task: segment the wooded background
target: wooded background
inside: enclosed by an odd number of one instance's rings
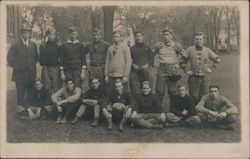
[[[72,6],[66,7],[34,6],[30,7],[24,6],[22,8],[22,25],[26,26],[28,25],[32,27],[32,37],[36,40],[43,42],[46,41],[46,31],[49,29],[56,30],[58,37],[58,41],[64,42],[67,38],[68,30],[69,26],[73,25],[79,28],[79,40],[85,42],[89,42],[92,37],[91,33],[93,28],[98,28],[100,29],[105,40],[112,43],[112,30],[119,30],[130,45],[133,45],[133,32],[136,30],[141,30],[145,36],[145,41],[148,45],[153,46],[157,42],[161,40],[161,30],[167,26],[174,29],[174,39],[182,44],[186,48],[193,44],[193,36],[195,32],[200,31],[204,32],[206,45],[214,50],[223,50],[230,53],[233,50],[240,51],[240,21],[239,10],[237,6],[177,6],[165,7],[153,6],[149,7],[137,6],[86,6],[82,7]]]

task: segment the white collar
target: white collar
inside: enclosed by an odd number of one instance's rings
[[[80,41],[76,39],[77,40],[71,41],[73,40],[69,39],[68,38],[67,43],[71,43],[75,44],[80,42]]]
[[[26,40],[26,41],[22,38],[21,37],[23,44],[28,46],[29,42],[29,39]]]

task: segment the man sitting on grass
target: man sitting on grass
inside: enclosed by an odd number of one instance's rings
[[[171,127],[178,126],[183,123],[184,123],[183,121],[189,122],[191,120],[188,118],[194,115],[195,115],[195,106],[192,97],[188,95],[187,90],[185,85],[181,85],[177,86],[177,94],[173,96],[170,101],[170,112],[166,113],[167,122],[165,126],[167,127]]]
[[[57,92],[53,94],[51,98],[53,103],[56,107],[58,111],[58,117],[56,123],[58,123],[63,124],[67,122],[67,119],[70,114],[71,114],[73,109],[79,106],[80,106],[81,89],[78,87],[76,87],[72,79],[66,79],[65,84],[65,86],[57,91]]]
[[[151,89],[148,81],[144,81],[142,84],[142,93],[136,95],[135,100],[135,110],[132,114],[131,117],[131,121],[137,125],[143,128],[151,128],[155,129],[159,128],[163,128],[162,122],[163,124],[166,120],[166,117],[162,110],[161,104],[157,96],[151,93]]]
[[[88,113],[93,112],[94,112],[94,121],[91,126],[94,127],[98,126],[98,122],[100,113],[100,107],[102,103],[103,98],[105,94],[104,89],[101,87],[99,79],[95,78],[91,81],[91,88],[84,94],[82,99],[82,103],[78,110],[76,114],[76,116],[72,122],[72,124],[75,124],[78,120],[86,111],[86,109]]]
[[[115,81],[115,92],[111,94],[108,104],[106,108],[103,108],[103,114],[104,116],[107,120],[109,124],[108,129],[108,130],[112,130],[113,128],[113,121],[118,122],[116,121],[120,121],[118,129],[122,131],[124,129],[123,126],[124,124],[131,115],[132,108],[130,107],[131,103],[131,99],[130,95],[126,92],[124,90],[124,86],[121,79],[120,81],[119,79]]]
[[[41,117],[44,118],[49,118],[52,111],[53,110],[51,105],[50,96],[50,91],[44,87],[42,82],[41,79],[35,79],[34,85],[32,89],[28,91],[28,93],[27,98],[22,106],[20,105],[17,106],[17,116],[18,116],[22,119],[36,119]]]
[[[203,96],[202,98],[196,107],[197,115],[192,117],[190,117],[194,119],[193,121],[193,125],[196,125],[201,123],[202,122],[209,122],[215,124],[215,126],[225,129],[233,130],[234,128],[234,124],[233,124],[236,120],[236,116],[234,115],[238,113],[238,108],[234,105],[226,98],[223,96],[219,95],[219,86],[217,85],[210,85],[209,88],[209,94]]]

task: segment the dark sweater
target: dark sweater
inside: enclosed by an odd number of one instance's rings
[[[171,98],[170,105],[170,112],[171,112],[178,116],[183,116],[184,118],[182,119],[185,119],[195,114],[195,106],[193,100],[191,96],[187,95],[185,97],[181,97],[177,95],[175,95]],[[180,113],[182,113],[185,108],[188,112],[187,115],[183,115]]]
[[[59,66],[60,62],[59,61],[60,50],[58,49],[60,49],[56,42],[50,41],[51,40],[47,41],[44,45],[42,44],[39,49],[40,49],[40,54],[39,61],[41,66]]]
[[[86,49],[86,53],[89,53],[90,55],[90,65],[93,66],[98,66],[104,64],[105,64],[107,51],[110,46],[111,45],[104,41],[99,41],[97,42],[92,42],[91,44],[87,45]]]
[[[36,90],[35,88],[31,89],[28,93],[26,106],[34,106],[41,107],[49,105],[51,105],[51,101],[50,98],[51,94],[50,93],[48,89],[47,91],[47,89],[43,87],[40,91]]]
[[[141,94],[137,94],[135,98],[135,106],[136,104],[135,108],[138,113],[161,113],[162,109],[161,104],[159,100],[156,95],[155,95],[151,93],[147,95]]]
[[[131,57],[133,61],[133,63],[139,66],[141,66],[147,64],[152,64],[153,60],[153,55],[150,48],[143,43],[136,43],[135,45],[130,48],[131,52]]]
[[[65,69],[80,69],[82,65],[86,65],[86,57],[84,49],[83,44],[79,42],[74,44],[72,43],[66,42],[68,43],[63,44],[61,48],[61,64],[64,68]]]
[[[104,89],[101,87],[99,87],[99,88],[95,90],[96,89],[91,88],[85,92],[83,96],[82,95],[82,99],[92,99],[97,100],[99,104],[103,104],[103,100],[104,100],[106,94]]]
[[[125,106],[133,104],[132,103],[131,97],[129,93],[123,92],[121,96],[120,94],[119,96],[117,92],[114,92],[112,96],[111,94],[110,100],[111,104],[117,103],[121,103],[125,105]],[[118,97],[120,96],[120,98]]]

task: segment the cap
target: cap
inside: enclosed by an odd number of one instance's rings
[[[68,30],[69,33],[74,32],[78,32],[77,28],[74,26],[70,26]]]
[[[166,32],[170,32],[168,33],[173,34],[173,30],[171,28],[167,27],[165,27],[162,31],[162,33]]]
[[[134,33],[134,35],[141,33],[139,34],[143,34],[142,33],[140,30],[136,30]]]
[[[204,33],[202,32],[197,32],[193,35],[196,36],[204,36]]]
[[[32,30],[31,27],[26,26],[24,27],[25,26],[21,27],[21,31],[31,31]]]
[[[93,33],[100,33],[100,30],[98,28],[94,28],[93,31]]]

